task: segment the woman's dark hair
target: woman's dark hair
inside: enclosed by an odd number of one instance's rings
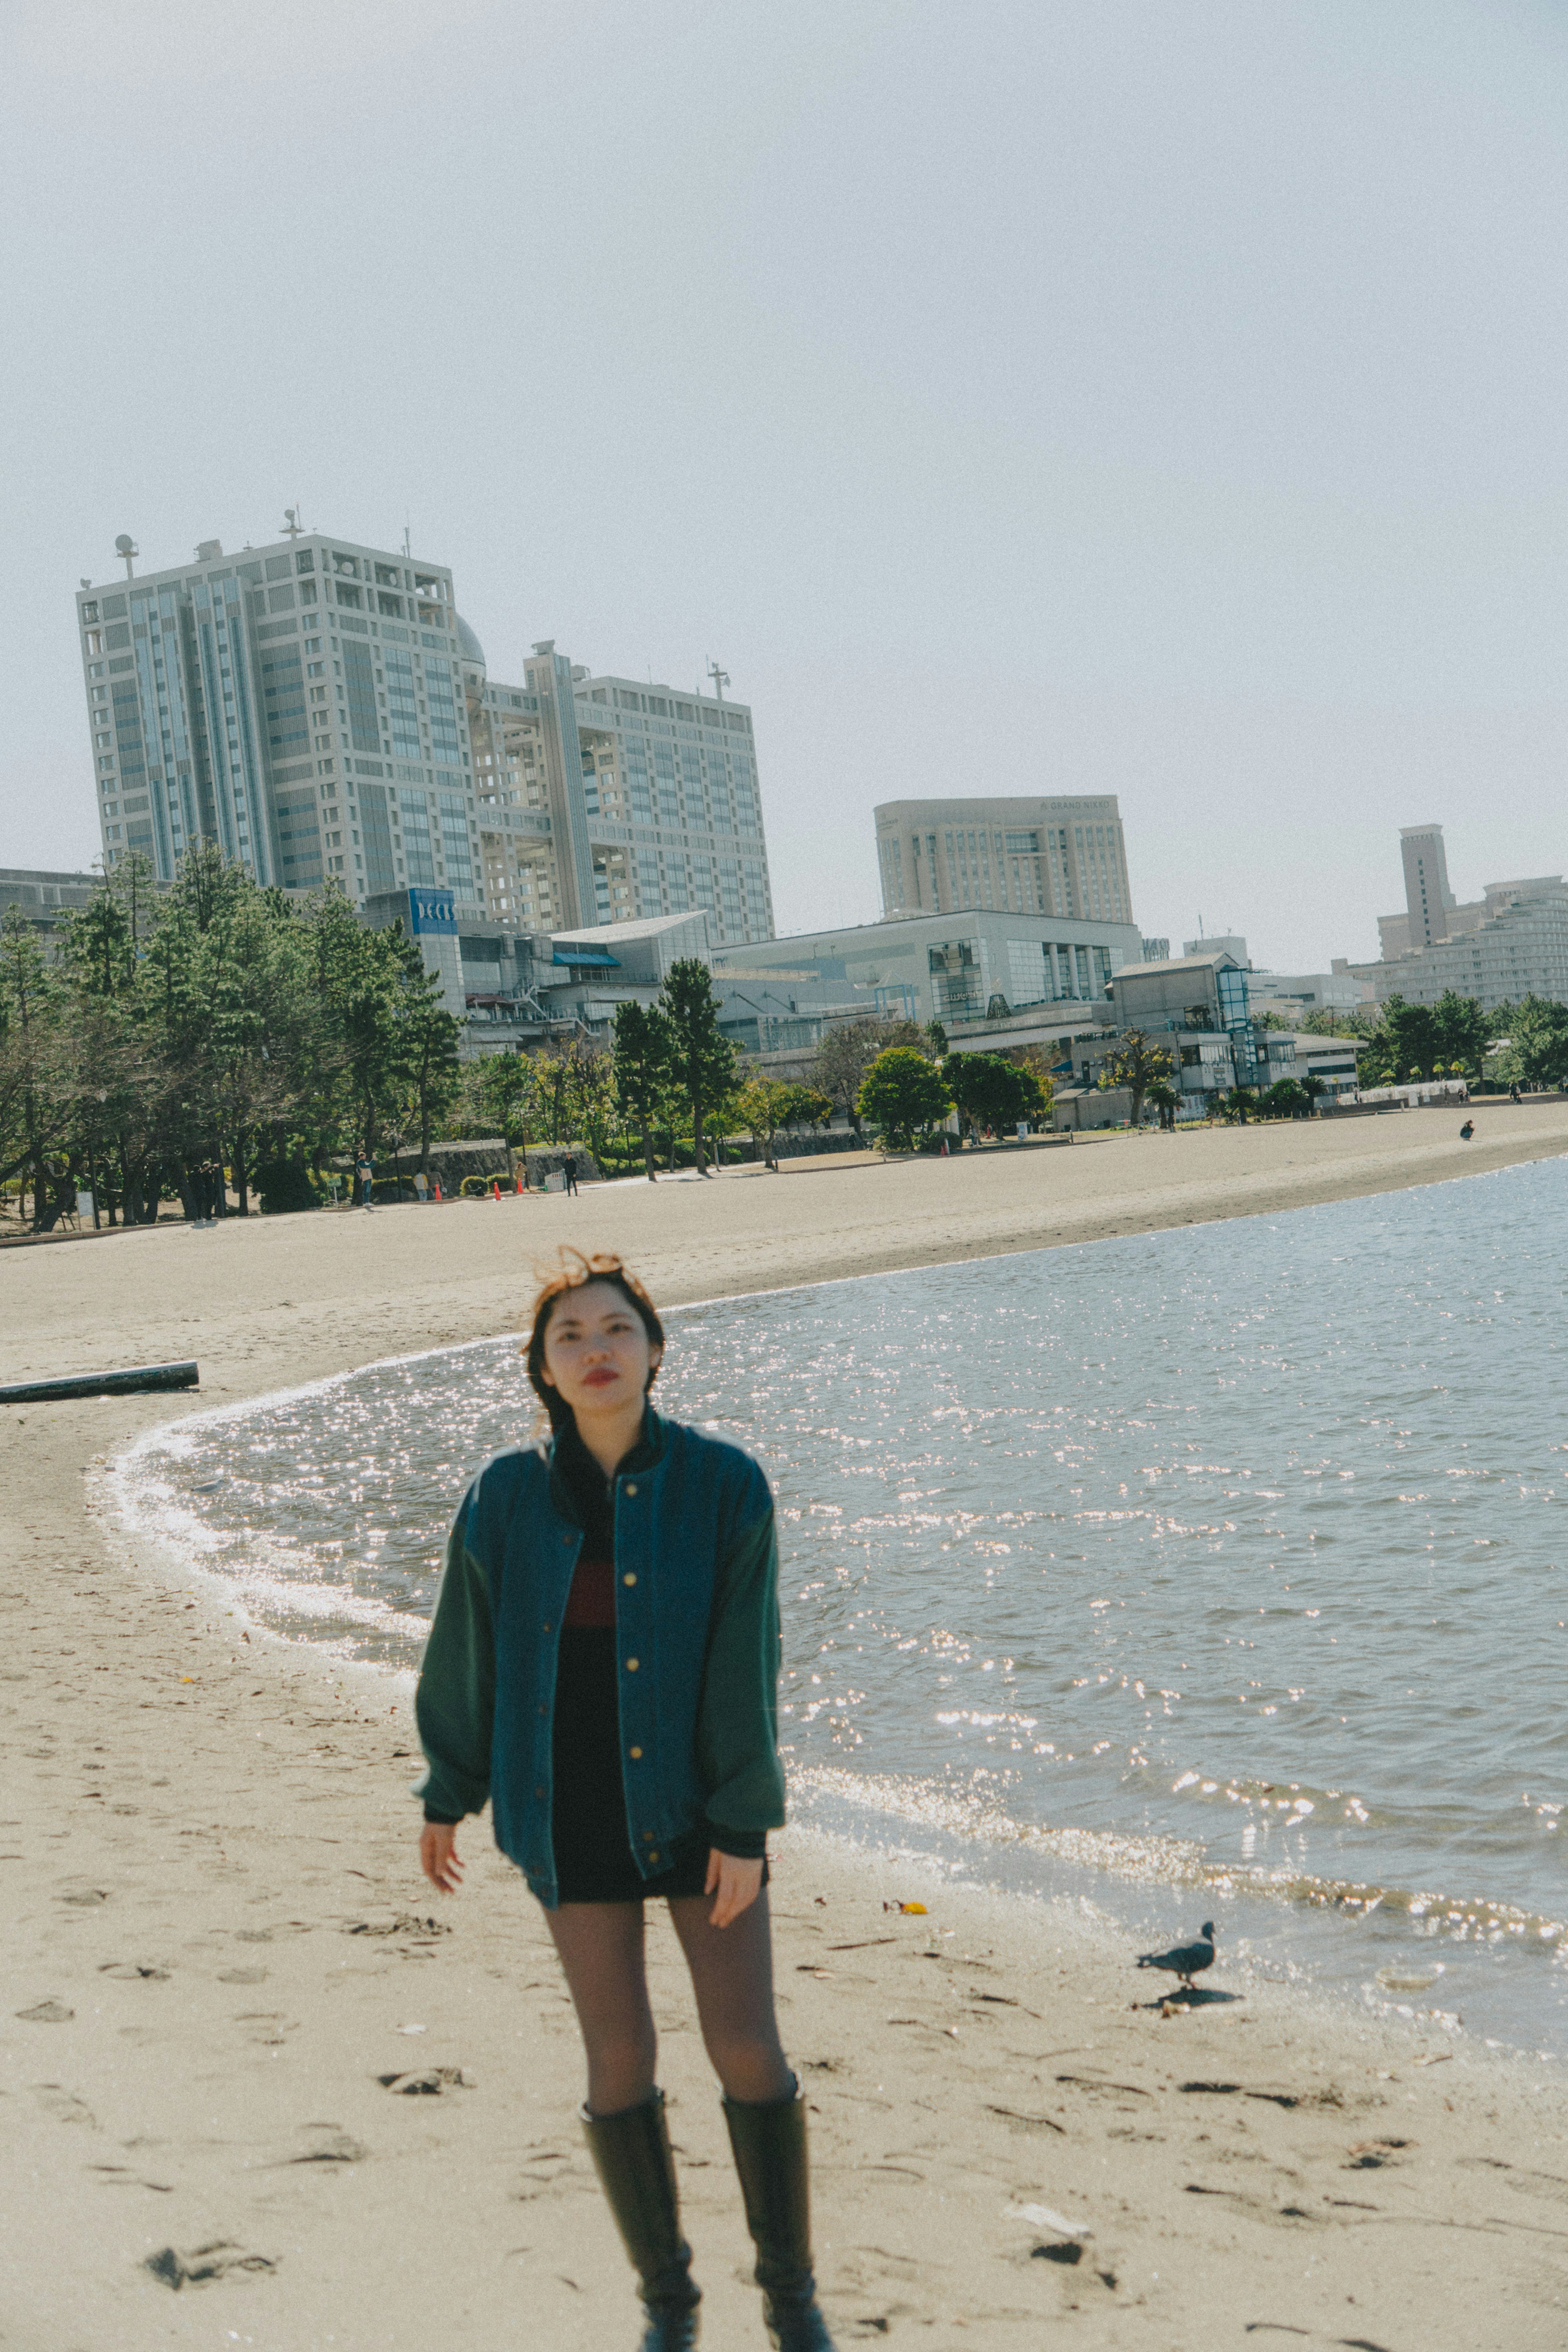
[[[563,1297],[593,1282],[602,1283],[618,1291],[642,1321],[652,1349],[662,1350],[665,1342],[663,1326],[647,1291],[617,1255],[607,1253],[584,1254],[572,1248],[562,1248],[559,1271],[543,1280],[533,1302],[529,1336],[525,1352],[528,1380],[555,1430],[571,1423],[572,1411],[543,1374],[546,1333],[557,1305]],[[657,1363],[650,1368],[648,1385],[650,1390],[658,1370]]]

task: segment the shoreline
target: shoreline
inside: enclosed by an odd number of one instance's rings
[[[441,1904],[414,1869],[406,1698],[382,1706],[339,1662],[246,1635],[216,1595],[127,1564],[84,1474],[141,1433],[191,1412],[190,1395],[5,1408],[0,1431],[11,1508],[0,1531],[1,1706],[13,1775],[0,1843],[12,1902],[15,1996],[0,2023],[13,2189],[0,2223],[10,2289],[5,2340],[32,2352],[242,2340],[284,2347],[423,2345],[447,2332],[601,2348],[635,2334],[629,2277],[575,2134],[576,2036],[538,1917],[476,1823],[464,1895]],[[1284,2326],[1314,2342],[1556,2347],[1568,2292],[1559,2201],[1568,2188],[1568,2106],[1556,2082],[1384,2021],[1323,2020],[1311,1999],[1246,1978],[1244,1998],[1163,2020],[1084,1904],[958,1889],[937,1870],[791,1830],[781,1839],[775,1893],[782,2019],[812,2104],[823,2295],[841,2341],[884,2335],[937,2346],[1035,2344],[1043,2323],[1078,2326],[1091,2344],[1198,2347]],[[618,1241],[659,1297],[681,1303],[1352,1198],[1568,1152],[1568,1109],[1520,1108],[1469,1148],[1413,1119],[1097,1140],[1091,1150],[900,1165],[768,1194],[766,1179],[469,1207],[443,1220],[301,1217],[152,1233],[139,1252],[16,1251],[0,1265],[0,1377],[197,1355],[202,1410],[516,1328],[536,1250]],[[651,1927],[654,1993],[713,2342],[761,2340],[716,2105],[663,1922]],[[925,1917],[883,1910],[920,1886]],[[1030,2206],[1092,2232],[1069,2240]]]

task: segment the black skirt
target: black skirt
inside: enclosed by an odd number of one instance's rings
[[[655,1875],[644,1877],[637,1865],[631,1841],[622,1780],[613,1628],[565,1627],[560,1634],[554,1715],[552,1834],[559,1898],[563,1903],[632,1903],[653,1896],[703,1895],[712,1842],[701,1826],[674,1843]]]

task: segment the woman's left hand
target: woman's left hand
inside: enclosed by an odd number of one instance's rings
[[[761,1888],[763,1869],[762,1859],[745,1859],[710,1849],[705,1893],[717,1897],[710,1916],[710,1924],[722,1929],[753,1905]]]

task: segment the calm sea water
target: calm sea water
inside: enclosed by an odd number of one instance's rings
[[[1565,1667],[1568,1664],[1568,1160],[1364,1202],[710,1304],[674,1314],[661,1405],[754,1450],[778,1484],[788,1663],[784,1728],[799,1804],[823,1823],[1007,1885],[1084,1892],[1137,1935],[1188,1934],[1208,1914],[1260,1963],[1507,2044],[1568,2051]],[[233,1578],[249,1611],[277,1630],[394,1667],[418,1662],[450,1517],[474,1468],[533,1426],[514,1342],[494,1342],[398,1362],[156,1432],[117,1471],[129,1519]]]

